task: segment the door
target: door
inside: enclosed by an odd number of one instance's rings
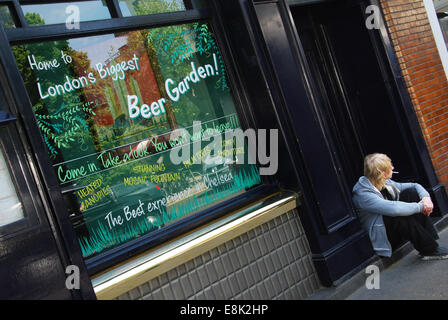
[[[340,164],[339,168],[345,181],[346,187],[349,192],[363,172],[363,159],[365,155],[376,152],[384,153],[390,156],[400,174],[399,179],[417,180],[417,171],[410,159],[410,152],[399,121],[396,108],[385,69],[382,64],[384,60],[377,48],[376,30],[368,30],[365,24],[366,17],[363,2],[346,0],[315,5],[291,7],[291,11],[300,42],[308,63],[314,94],[318,101],[319,112],[323,127],[334,147],[335,156]]]

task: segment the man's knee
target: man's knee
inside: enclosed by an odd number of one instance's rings
[[[411,188],[405,190],[400,193],[399,200],[405,202],[419,202],[420,200],[419,195],[415,189],[416,188]]]

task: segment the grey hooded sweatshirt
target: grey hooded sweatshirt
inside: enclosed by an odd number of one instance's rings
[[[416,183],[398,183],[392,180],[388,179],[385,186],[396,200],[394,201],[384,199],[382,195],[365,176],[362,176],[355,185],[353,189],[353,203],[356,209],[362,225],[369,235],[373,248],[377,255],[390,257],[392,253],[392,249],[388,240],[382,216],[384,215],[393,217],[396,216],[408,216],[413,214],[422,212],[424,207],[424,203],[411,203],[399,201],[399,193],[410,188],[415,188],[420,198],[430,195],[422,186]]]

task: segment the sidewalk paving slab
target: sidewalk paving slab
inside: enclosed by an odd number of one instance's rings
[[[367,289],[365,285],[361,287],[356,291],[345,299],[347,300],[448,300],[448,259],[444,260],[422,261],[419,256],[417,250],[413,250],[399,261],[380,273],[380,289]],[[448,247],[448,228],[438,234],[440,238],[438,241],[441,246]]]

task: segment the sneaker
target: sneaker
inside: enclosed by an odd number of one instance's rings
[[[448,249],[439,246],[435,251],[429,254],[422,254],[421,260],[427,261],[432,260],[437,260],[448,259]]]

